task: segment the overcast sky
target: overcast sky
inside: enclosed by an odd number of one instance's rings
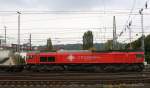
[[[138,12],[140,8],[144,8],[145,4],[147,0],[0,0],[0,33],[2,37],[4,34],[4,26],[8,27],[7,28],[7,37],[8,37],[7,41],[9,44],[12,43],[17,43],[17,16],[16,11],[20,11],[22,13],[21,16],[21,43],[27,43],[28,41],[29,35],[31,32],[32,36],[32,44],[35,45],[42,45],[46,44],[46,39],[50,37],[52,40],[53,44],[59,44],[78,43],[82,43],[82,36],[85,31],[89,30],[93,31],[94,37],[94,42],[106,42],[107,40],[112,38],[113,16],[116,16],[116,20],[117,32],[118,36],[123,29],[124,34],[120,37],[119,37],[118,41],[123,42],[129,42],[127,38],[129,38],[128,35],[128,30],[125,31],[124,28],[128,19],[132,21],[132,27],[131,25],[132,33],[132,40],[134,40],[139,37],[140,37],[140,31],[141,33],[140,26],[140,15],[138,15]],[[146,33],[150,32],[149,30],[150,22],[149,24],[150,16],[148,15],[144,15],[144,28]],[[144,9],[144,14],[150,14],[150,9],[148,8],[149,9]],[[130,19],[129,18],[129,14],[132,10],[133,14],[134,15],[130,15]],[[150,4],[148,1],[148,6],[150,6]],[[72,12],[74,11],[80,11],[78,12]],[[51,12],[46,12],[48,11],[53,11]],[[52,12],[54,11],[59,11],[57,12]],[[61,11],[66,11],[64,12],[59,12]],[[5,11],[7,12],[2,12]],[[13,12],[8,12],[11,11]]]

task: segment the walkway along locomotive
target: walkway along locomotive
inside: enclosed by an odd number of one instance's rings
[[[59,52],[47,52],[33,53],[35,52],[29,53],[27,55],[26,62],[26,66],[24,67],[28,70],[35,71],[68,71],[73,70],[81,71],[85,70],[86,71],[96,71],[94,72],[109,71],[113,72],[120,71],[142,71],[144,68],[144,52],[140,51],[112,51],[98,52],[94,52],[85,50],[77,51],[64,51],[66,50]]]

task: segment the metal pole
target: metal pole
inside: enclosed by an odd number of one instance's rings
[[[144,52],[145,50],[144,40],[145,38],[143,25],[143,13],[141,13],[141,25],[142,33],[142,37],[141,41],[142,43],[141,48]]]
[[[116,47],[117,43],[116,34],[116,23],[115,16],[113,16],[113,49],[114,49],[118,48]]]
[[[4,26],[5,32],[5,48],[6,46],[6,42],[7,44],[6,37],[6,26]]]
[[[20,14],[21,14],[18,10],[17,14],[18,12],[18,52],[20,55]]]
[[[21,14],[18,10],[17,15],[18,13],[18,45],[17,49],[18,55],[18,64],[20,64],[20,14]]]
[[[140,11],[139,9],[139,12],[141,16],[141,29],[142,33],[141,44],[141,48],[144,53],[144,63],[145,61],[145,49],[144,40],[145,38],[143,25],[143,7]]]
[[[32,50],[31,41],[31,33],[30,36],[30,50]]]
[[[131,40],[131,29],[129,25],[129,33],[130,45],[130,49],[132,49]]]

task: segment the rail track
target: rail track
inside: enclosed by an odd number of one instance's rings
[[[139,72],[141,73],[134,72],[130,72],[112,73],[85,73],[69,72],[55,73],[57,72],[47,73],[38,73],[32,72],[34,73],[28,72],[25,72],[21,73],[0,73],[0,85],[55,85],[59,84],[63,85],[63,84],[67,85],[76,84],[89,84],[93,85],[98,84],[118,84],[125,83],[129,84],[136,83],[150,83],[150,72]]]

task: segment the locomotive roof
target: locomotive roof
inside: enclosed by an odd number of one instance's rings
[[[95,52],[104,53],[108,52],[107,53],[112,52],[116,53],[114,52],[144,52],[141,50],[107,50],[103,51],[105,50],[101,51],[97,51],[85,50],[58,50],[60,51],[53,52],[49,51],[51,52],[29,52],[28,54],[32,55],[40,53],[41,54],[45,54],[52,53],[50,54],[63,53],[90,53]]]
[[[60,52],[93,52],[90,50],[58,50],[57,52],[59,53]]]
[[[123,50],[95,50],[91,52],[144,52],[142,50],[138,49],[139,50],[131,49],[133,50],[125,49]]]

